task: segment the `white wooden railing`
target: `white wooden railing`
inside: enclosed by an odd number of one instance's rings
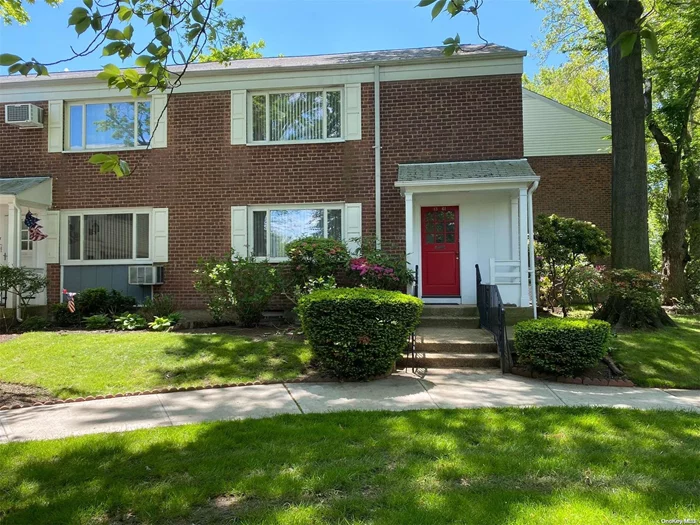
[[[521,278],[520,265],[520,261],[516,260],[498,260],[492,257],[489,261],[489,278],[490,284],[500,285],[511,284],[520,284]]]

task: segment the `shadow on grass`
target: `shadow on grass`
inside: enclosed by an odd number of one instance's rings
[[[376,412],[274,417],[270,419],[218,423],[3,446],[0,458],[0,516],[8,523],[179,523],[280,522],[465,523],[597,523],[612,520],[653,522],[662,519],[698,516],[699,472],[700,432],[697,414],[558,408],[554,409],[436,410],[398,413]]]
[[[258,380],[289,379],[300,376],[306,369],[310,360],[310,348],[301,342],[285,336],[278,336],[266,339],[257,339],[231,336],[224,334],[199,334],[195,335],[182,335],[177,339],[178,345],[167,349],[164,353],[174,359],[164,360],[164,364],[151,369],[161,377],[164,385],[173,385],[177,386],[229,382],[245,382]]]

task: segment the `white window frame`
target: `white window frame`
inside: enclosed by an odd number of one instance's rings
[[[284,262],[288,261],[288,257],[270,257],[271,248],[270,229],[270,212],[273,211],[319,209],[324,209],[324,238],[328,238],[328,210],[339,210],[341,213],[341,241],[346,243],[345,234],[345,222],[346,218],[344,201],[335,203],[316,203],[249,206],[247,219],[248,227],[248,236],[249,252],[252,256],[254,247],[254,226],[253,213],[263,211],[267,212],[267,222],[268,228],[266,242],[266,252],[269,256],[254,256],[254,259],[259,261],[266,260],[270,262]]]
[[[345,117],[345,95],[343,86],[332,86],[329,87],[291,88],[285,89],[258,91],[249,91],[247,94],[246,108],[247,128],[247,145],[277,145],[298,144],[331,143],[345,142],[345,130],[346,126]],[[269,140],[270,134],[270,110],[269,95],[274,94],[303,93],[301,92],[322,92],[324,104],[323,119],[323,130],[324,138],[320,139],[292,140],[283,140],[275,141]],[[340,98],[340,109],[341,129],[340,137],[327,138],[327,113],[326,108],[328,92],[339,92]],[[253,114],[253,96],[266,96],[266,140],[253,141],[253,127],[254,123]]]
[[[62,265],[71,266],[123,265],[148,265],[153,263],[153,231],[154,225],[153,208],[114,208],[110,209],[96,209],[62,210],[60,219],[61,229],[60,261]],[[84,253],[84,215],[112,215],[114,214],[130,214],[134,216],[132,222],[132,255],[136,254],[137,244],[137,227],[136,214],[149,214],[149,234],[148,238],[149,258],[113,259],[107,260],[83,259]],[[69,232],[68,227],[69,217],[79,216],[81,220],[80,241],[80,253],[81,259],[68,259],[68,252]]]
[[[143,150],[148,149],[149,145],[102,147],[104,146],[93,147],[87,146],[86,141],[86,106],[90,105],[124,103],[133,103],[135,112],[134,131],[134,143],[136,143],[138,120],[137,112],[138,103],[148,102],[151,114],[149,119],[150,125],[149,133],[152,138],[153,132],[153,104],[152,97],[130,98],[119,97],[121,98],[95,99],[66,102],[64,110],[64,143],[63,145],[64,153],[77,153],[111,151],[120,151]],[[82,107],[82,147],[78,148],[71,148],[71,107]]]
[[[24,220],[21,221],[20,238],[20,246],[21,252],[29,253],[33,252],[34,245],[34,241],[31,240],[29,234],[29,229],[24,222]],[[27,239],[22,238],[26,231]],[[26,242],[27,248],[24,248]]]

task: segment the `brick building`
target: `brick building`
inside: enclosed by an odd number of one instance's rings
[[[419,292],[425,301],[475,303],[474,264],[479,264],[486,280],[499,284],[507,304],[528,305],[531,255],[528,242],[533,214],[552,213],[589,220],[610,231],[611,172],[608,125],[521,88],[523,52],[493,45],[474,47],[447,58],[436,48],[245,60],[228,64],[195,64],[170,98],[160,93],[136,100],[109,89],[90,72],[57,73],[45,78],[0,77],[0,178],[0,241],[6,262],[47,272],[51,282],[47,295],[37,301],[59,302],[63,287],[75,292],[94,285],[117,289],[142,299],[154,292],[172,294],[184,309],[203,306],[193,287],[192,271],[200,257],[223,254],[230,250],[283,262],[285,244],[297,236],[314,235],[342,238],[353,248],[359,236],[374,236],[408,254],[411,264],[419,267]],[[123,179],[100,173],[87,159],[97,151],[117,152],[128,161],[135,173]],[[32,242],[22,221],[29,210],[40,219],[48,239]],[[162,285],[135,284],[160,275],[147,268],[164,266]],[[43,118],[31,118],[33,106],[43,110]]]

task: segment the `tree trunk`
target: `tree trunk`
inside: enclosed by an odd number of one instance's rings
[[[679,165],[674,173],[668,173],[668,184],[669,188],[667,201],[668,221],[667,229],[664,233],[662,240],[663,262],[662,273],[665,297],[667,301],[688,299],[688,292],[685,271],[685,267],[688,261],[688,246],[686,240],[686,219],[687,207],[682,194],[682,173]]]
[[[638,21],[644,11],[641,0],[609,1],[602,4],[597,0],[589,0],[591,6],[604,26],[608,52],[611,100],[612,145],[613,164],[612,185],[612,245],[611,262],[613,268],[632,268],[643,271],[651,271],[648,230],[647,173],[645,143],[645,111],[643,89],[643,74],[640,37],[636,40],[632,53],[622,58],[620,43],[612,45],[623,32],[638,30]]]
[[[688,189],[687,200],[688,204],[687,219],[689,254],[691,260],[700,261],[700,162],[695,162],[688,168]]]

